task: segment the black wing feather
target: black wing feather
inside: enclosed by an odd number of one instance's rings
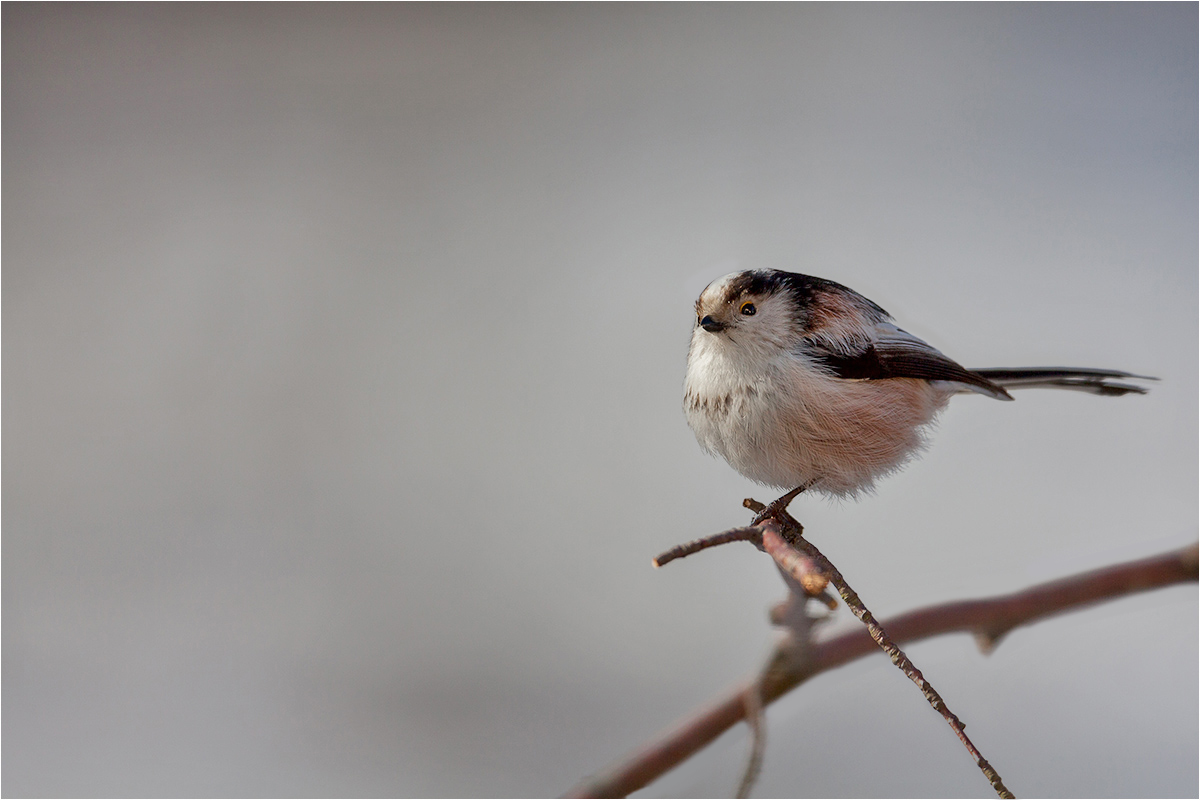
[[[881,338],[852,353],[840,353],[818,342],[810,341],[806,350],[811,359],[836,377],[851,380],[874,380],[898,378],[951,381],[964,384],[998,399],[1012,399],[1003,387],[985,377],[962,366],[922,341],[896,328],[895,335]]]

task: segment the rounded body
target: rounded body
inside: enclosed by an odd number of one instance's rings
[[[870,488],[875,479],[899,468],[924,445],[923,427],[931,422],[958,388],[946,382],[904,378],[885,380],[848,380],[830,376],[790,351],[752,353],[736,341],[696,328],[689,352],[684,404],[687,420],[704,450],[724,458],[740,473],[758,482],[787,490],[814,480],[813,489],[844,497]]]
[[[703,449],[726,459],[736,470],[755,481],[789,490],[803,486],[843,497],[869,490],[876,479],[899,468],[924,446],[924,432],[955,393],[974,392],[1000,400],[1012,400],[1006,387],[1067,389],[1111,396],[1147,391],[1125,379],[1146,380],[1121,371],[1062,367],[968,370],[924,341],[897,327],[884,309],[845,286],[821,278],[775,270],[734,272],[709,284],[695,303],[696,321],[688,356],[684,404],[687,419]]]

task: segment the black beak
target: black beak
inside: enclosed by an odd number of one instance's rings
[[[706,315],[698,320],[698,325],[708,332],[716,333],[725,329],[727,325],[716,320],[711,315]]]

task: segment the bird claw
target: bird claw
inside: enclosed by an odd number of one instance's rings
[[[782,524],[786,522],[785,517],[789,516],[786,511],[787,507],[794,498],[812,486],[812,482],[810,481],[795,488],[765,506],[749,497],[742,504],[757,513],[750,526],[756,526],[769,519],[774,519]]]

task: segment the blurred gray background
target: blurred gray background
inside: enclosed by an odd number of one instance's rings
[[[1010,405],[964,396],[944,416],[927,455],[857,504],[802,497],[792,508],[880,617],[941,600],[985,595],[1185,544],[1197,535],[1197,5],[93,6],[3,5],[3,794],[12,795],[542,795],[561,793],[756,670],[774,640],[765,611],[785,590],[768,559],[740,544],[653,571],[649,559],[669,545],[745,521],[741,498],[772,496],[698,450],[679,408],[693,297],[711,279],[736,268],[779,267],[842,281],[886,307],[902,325],[969,366],[1071,365],[1121,368],[1163,378],[1149,396],[1104,399],[1068,392],[1024,392]],[[985,658],[966,636],[941,637],[909,649],[1016,793],[1037,796],[1193,796],[1197,795],[1197,589],[1184,585],[1019,629]],[[816,679],[772,708],[761,795],[989,796],[990,789],[947,727],[882,655]],[[721,796],[733,790],[748,740],[740,727],[643,794]]]

